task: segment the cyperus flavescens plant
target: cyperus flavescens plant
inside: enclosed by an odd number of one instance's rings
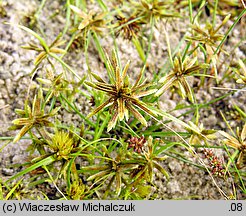
[[[71,200],[80,200],[84,198],[86,190],[86,188],[81,179],[77,179],[73,181],[70,188],[67,193]]]
[[[219,0],[218,3],[216,13],[222,16],[226,16],[229,12],[232,16],[235,16],[239,14],[242,11],[243,7],[243,6],[240,1],[236,0]],[[214,12],[215,5],[215,1],[213,0],[208,0],[207,3],[206,7],[207,7],[209,11]]]
[[[236,164],[238,168],[240,168],[244,161],[246,156],[246,123],[245,123],[240,134],[239,129],[240,128],[237,128],[236,133],[236,135],[232,136],[229,134],[223,131],[219,131],[221,135],[222,135],[226,138],[224,141],[225,144],[237,150],[236,154],[238,155]]]
[[[239,58],[238,64],[240,68],[236,68],[234,71],[236,72],[239,77],[236,81],[237,83],[246,85],[246,67],[244,62],[240,59]]]
[[[139,153],[143,152],[143,150],[144,146],[147,141],[144,137],[145,136],[143,136],[139,138],[137,137],[132,137],[126,141],[129,143],[128,148],[128,149],[132,149],[136,152]]]
[[[138,17],[142,16],[143,18],[142,20],[148,23],[152,20],[155,22],[159,21],[159,19],[173,17],[177,17],[179,16],[178,13],[173,10],[171,6],[172,5],[172,1],[168,1],[150,0],[142,0],[139,2],[133,2],[134,5],[136,9],[136,16]]]
[[[106,185],[108,186],[104,192],[104,197],[108,197],[109,191],[112,196],[115,192],[118,197],[121,192],[123,187],[126,183],[130,171],[135,169],[138,165],[137,161],[134,160],[130,161],[129,158],[129,153],[125,144],[119,148],[115,147],[117,146],[110,143],[108,147],[102,143],[101,143],[99,148],[97,148],[97,152],[101,156],[97,159],[102,161],[90,166],[81,167],[81,170],[78,170],[78,173],[90,173],[87,179],[88,183],[90,181],[95,182],[91,187],[92,190],[94,186],[99,188],[97,190]],[[92,153],[93,156],[90,157],[98,157]]]
[[[224,166],[222,158],[220,158],[214,154],[215,153],[211,150],[205,149],[203,151],[205,158],[207,158],[209,167],[211,171],[212,174],[216,176],[223,177],[225,174],[225,170],[226,172],[225,166]]]
[[[87,182],[93,182],[91,189],[100,190],[106,186],[108,187],[104,190],[104,199],[109,195],[116,195],[121,198],[128,198],[133,192],[135,196],[146,197],[151,191],[150,184],[154,185],[153,179],[156,169],[168,179],[169,177],[167,172],[160,163],[168,157],[162,154],[167,149],[160,145],[160,140],[153,140],[152,136],[147,139],[143,138],[132,137],[129,141],[128,139],[129,144],[124,142],[122,145],[117,147],[114,143],[110,143],[109,146],[100,143],[100,147],[97,147],[97,151],[100,156],[94,155],[94,157],[101,161],[93,165],[81,167],[81,170],[78,170],[78,173],[88,173]]]
[[[144,175],[146,180],[151,183],[153,182],[154,173],[154,169],[156,169],[160,172],[161,172],[168,180],[169,176],[167,172],[162,166],[160,162],[165,160],[168,157],[166,156],[160,156],[162,152],[161,150],[160,152],[161,146],[158,144],[160,144],[158,140],[153,140],[153,139],[150,135],[146,140],[146,146],[143,150],[143,151],[139,153],[139,158],[138,156],[139,163],[143,164],[142,165],[140,169],[138,169],[138,174],[135,175],[138,177],[140,177],[142,175]],[[142,137],[138,140],[141,142]],[[135,179],[134,179],[135,181],[137,180]]]
[[[217,14],[222,16],[226,16],[229,12],[233,16],[237,15],[241,12],[241,8],[243,7],[238,0],[219,0],[218,2],[217,0],[216,13]],[[197,8],[199,7],[201,8],[203,4],[205,6],[206,14],[209,16],[214,12],[216,1],[212,0],[200,1],[202,0],[191,0],[191,1],[193,8]],[[189,1],[185,0],[175,0],[174,3],[175,7],[179,9],[189,6]]]
[[[190,128],[187,128],[187,130],[191,135],[189,141],[190,144],[193,145],[199,144],[203,141],[207,146],[208,144],[208,140],[213,139],[215,139],[217,136],[214,134],[218,131],[214,130],[210,129],[210,130],[204,128],[203,123],[199,124],[194,124],[193,122],[189,121],[188,123],[190,126]]]
[[[5,24],[8,24],[19,28],[34,36],[39,41],[39,45],[33,44],[29,44],[29,46],[23,46],[22,48],[33,50],[38,52],[38,56],[37,56],[34,61],[35,67],[33,71],[32,69],[32,73],[37,70],[38,67],[41,62],[45,59],[47,59],[50,65],[54,68],[54,66],[50,59],[51,58],[55,59],[56,60],[62,65],[64,69],[69,69],[67,70],[71,72],[81,81],[81,77],[68,65],[56,54],[65,54],[66,50],[59,48],[57,48],[65,43],[65,41],[60,40],[62,34],[59,34],[55,40],[49,45],[46,42],[41,36],[32,30],[24,26],[6,22]]]
[[[57,158],[57,160],[63,159],[67,160],[69,159],[69,155],[72,151],[74,149],[77,147],[77,143],[73,136],[69,133],[65,131],[61,130],[56,130],[54,135],[52,136],[51,140],[47,140],[49,148],[54,152]]]
[[[34,61],[35,66],[36,65],[38,65],[45,59],[47,59],[50,64],[53,65],[49,58],[50,54],[50,53],[57,54],[65,54],[66,52],[64,49],[58,48],[60,46],[64,44],[65,44],[65,42],[64,40],[60,40],[61,35],[60,35],[48,46],[44,46],[43,44],[39,45],[34,44],[30,43],[29,42],[29,46],[22,46],[22,48],[30,50],[34,50],[34,51],[38,52],[38,54]]]
[[[117,57],[115,51],[113,51],[111,61],[107,55],[107,62],[112,72],[112,83],[108,83],[95,74],[92,73],[93,77],[98,81],[96,82],[84,82],[88,85],[94,88],[107,93],[109,97],[106,101],[91,112],[88,116],[88,118],[94,115],[107,106],[110,106],[110,111],[113,115],[113,116],[108,125],[107,131],[110,131],[116,125],[118,118],[121,122],[125,117],[127,121],[129,118],[129,112],[133,114],[144,126],[147,126],[147,122],[145,119],[136,108],[138,108],[151,116],[157,116],[144,102],[140,100],[141,97],[149,95],[154,93],[157,89],[144,90],[152,84],[146,82],[146,78],[142,83],[141,80],[144,69],[143,68],[134,84],[135,85],[130,85],[129,80],[127,73],[130,64],[129,60],[126,65],[122,71],[121,71]]]
[[[115,29],[116,29],[116,33],[115,33],[117,37],[121,34],[122,35],[124,39],[131,40],[137,36],[140,30],[140,24],[143,24],[134,16],[126,17],[122,15],[117,15],[116,17],[117,21]]]
[[[165,146],[160,145],[160,140],[154,140],[151,136],[146,139],[143,137],[138,138],[133,136],[129,141],[128,149],[129,149],[128,155],[131,155],[130,161],[137,161],[138,166],[130,172],[128,182],[125,189],[124,188],[125,193],[125,197],[133,195],[139,197],[146,197],[151,191],[149,185],[153,185],[155,184],[154,180],[154,176],[156,172],[156,170],[163,174],[169,180],[169,176],[165,168],[160,163],[165,160],[168,156],[162,155],[166,148]]]
[[[70,5],[70,7],[73,11],[73,12],[77,14],[80,19],[80,23],[76,27],[77,30],[82,31],[93,31],[99,34],[101,34],[103,29],[107,28],[107,23],[111,20],[106,19],[106,17],[107,13],[104,12],[98,13],[94,11],[90,11],[87,13],[81,10],[77,7],[72,5]]]
[[[60,108],[56,108],[45,114],[45,112],[43,104],[43,94],[41,89],[39,89],[38,95],[35,95],[32,103],[32,107],[28,106],[28,102],[25,103],[25,107],[24,110],[19,110],[21,109],[16,110],[16,113],[22,116],[22,118],[19,118],[12,121],[13,124],[15,125],[10,128],[13,129],[21,129],[12,142],[16,142],[21,139],[21,137],[25,135],[30,129],[34,127],[39,130],[40,133],[42,131],[38,129],[40,129],[44,126],[48,127],[53,126],[53,123],[50,121],[48,119],[56,114]]]
[[[230,13],[229,15],[227,15],[219,26],[215,27],[211,24],[212,23],[207,22],[205,27],[200,26],[196,21],[196,23],[192,25],[192,34],[191,36],[187,36],[186,39],[192,42],[192,41],[196,41],[202,45],[206,51],[207,53],[207,62],[209,62],[212,58],[216,49],[217,49],[218,45],[217,43],[221,41],[223,39],[224,35],[218,33],[221,28],[226,24],[230,17]],[[220,51],[227,53],[221,48],[220,46]]]
[[[68,86],[70,82],[63,78],[63,73],[60,74],[56,76],[55,75],[53,71],[53,70],[46,69],[46,78],[37,78],[38,82],[45,85],[42,89],[47,92],[46,101],[47,102],[52,98],[54,98],[59,97],[60,93],[68,91],[71,91]]]
[[[155,96],[159,96],[165,92],[166,90],[172,86],[177,84],[181,92],[181,95],[183,98],[188,97],[188,99],[192,102],[194,102],[194,96],[190,86],[186,78],[188,76],[193,76],[195,72],[199,72],[199,71],[208,67],[208,65],[206,64],[199,64],[195,62],[197,62],[197,58],[190,59],[187,55],[183,61],[181,55],[177,56],[176,56],[173,63],[173,67],[172,71],[165,76],[160,79],[159,82],[161,85],[160,89],[155,93]]]

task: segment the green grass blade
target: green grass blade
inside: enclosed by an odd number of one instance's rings
[[[242,10],[242,11],[234,22],[232,26],[230,27],[221,41],[219,45],[215,51],[214,54],[215,55],[217,54],[221,47],[224,43],[230,33],[231,33],[235,26],[239,21],[245,14],[246,13],[246,9]]]
[[[153,108],[155,111],[157,113],[161,116],[166,118],[172,121],[181,125],[185,128],[192,130],[190,131],[194,131],[199,134],[201,133],[198,131],[197,131],[189,125],[177,118],[167,113],[162,111],[155,108]]]
[[[193,23],[193,11],[192,0],[188,0],[189,8],[189,13],[190,23]]]
[[[108,9],[104,2],[101,0],[97,0],[98,3],[103,10],[103,11],[108,12]]]
[[[99,129],[95,135],[94,138],[94,140],[96,140],[100,138],[104,130],[108,123],[110,118],[110,114],[108,113],[102,124],[99,125]]]
[[[138,38],[134,37],[133,36],[132,41],[135,47],[136,48],[140,58],[142,61],[145,61],[145,54],[141,45],[140,40],[139,42]]]
[[[2,183],[2,179],[0,179],[0,200],[4,200],[3,188]]]
[[[44,48],[47,53],[49,52],[49,48],[44,39],[35,32],[32,30],[24,26],[12,23],[5,22],[7,23],[5,24],[9,24],[9,25],[17,27],[29,33],[39,40],[40,43]]]
[[[215,27],[216,21],[216,17],[218,4],[218,0],[215,0],[214,8],[213,15],[213,22],[212,20],[213,27]]]
[[[77,108],[71,104],[63,94],[61,94],[61,98],[67,103],[69,107],[73,109],[84,121],[85,119],[85,123],[86,121],[90,126],[95,127],[96,127],[96,124],[89,120],[82,114],[81,114]]]
[[[66,23],[62,33],[62,37],[66,34],[68,29],[70,25],[71,10],[70,7],[70,0],[67,0],[66,5]]]
[[[55,161],[55,159],[52,155],[34,164],[22,171],[13,176],[6,181],[6,183],[7,183],[13,180],[30,172],[36,169],[41,166],[45,166],[50,164]]]
[[[21,183],[23,180],[23,178],[21,179],[16,183],[18,184],[15,184],[15,185],[6,196],[6,198],[4,199],[8,200],[14,193],[16,189]]]

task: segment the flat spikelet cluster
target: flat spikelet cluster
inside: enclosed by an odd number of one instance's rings
[[[97,81],[93,83],[91,82],[84,82],[88,85],[94,88],[107,93],[109,97],[107,100],[91,112],[88,116],[89,117],[94,115],[107,106],[110,106],[110,112],[113,113],[112,119],[109,122],[107,130],[109,131],[116,126],[118,118],[121,122],[125,117],[127,121],[129,117],[129,111],[136,118],[145,126],[147,126],[147,122],[145,119],[136,108],[137,108],[152,116],[155,116],[155,114],[145,103],[140,100],[141,97],[149,95],[157,91],[156,89],[144,90],[152,84],[147,84],[145,79],[142,83],[141,80],[144,68],[140,73],[135,83],[131,86],[128,79],[127,72],[130,64],[129,60],[121,72],[115,51],[113,51],[111,60],[107,56],[107,62],[112,72],[113,76],[112,83],[108,83],[95,74],[92,74]]]
[[[68,159],[68,156],[74,147],[74,140],[69,133],[62,130],[60,132],[58,129],[52,138],[51,142],[49,142],[49,145],[52,150],[55,151],[58,158],[59,159],[63,158],[64,159]]]

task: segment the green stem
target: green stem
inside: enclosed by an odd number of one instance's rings
[[[51,53],[49,53],[49,57],[50,56],[54,58],[59,62],[66,68],[71,72],[80,80],[81,80],[81,77],[68,65],[59,57],[55,54]]]
[[[65,35],[69,27],[70,23],[71,10],[70,7],[70,0],[67,0],[66,5],[66,23],[62,33],[62,37]]]
[[[73,109],[81,118],[87,122],[90,126],[95,127],[96,127],[96,125],[85,117],[85,116],[80,113],[78,109],[73,106],[67,99],[66,97],[61,94],[60,94],[62,99],[67,103],[69,107]]]
[[[8,24],[12,26],[15,26],[29,33],[39,40],[40,43],[48,54],[49,52],[49,48],[44,39],[35,32],[28,28],[24,26],[12,23],[5,22],[5,24]]]
[[[182,56],[182,60],[183,62],[185,58],[191,45],[191,42],[189,41],[184,49]]]
[[[58,187],[55,182],[55,181],[47,168],[46,165],[43,165],[43,167],[47,173],[51,181],[54,185],[58,192],[62,195],[65,200],[67,200],[67,198],[66,197]]]
[[[235,104],[234,103],[233,108],[237,110],[237,112],[243,116],[245,119],[246,117],[246,113]]]
[[[95,133],[94,137],[94,141],[99,139],[101,136],[105,127],[106,127],[108,122],[110,118],[110,114],[108,113],[102,124],[99,126],[99,131],[98,129],[97,133]],[[98,115],[100,115],[99,113]]]
[[[142,61],[145,61],[145,54],[139,40],[137,39],[139,38],[134,37],[133,36],[132,41],[135,47],[136,48],[140,58],[141,58]]]
[[[101,0],[97,0],[98,3],[104,12],[108,12],[108,9],[104,2]]]
[[[215,2],[213,14],[213,22],[212,23],[213,27],[215,27],[216,21],[216,17],[218,2],[218,0],[215,0]]]
[[[245,14],[246,13],[246,9],[244,9],[239,15],[235,21],[234,21],[233,25],[229,28],[224,37],[215,51],[214,54],[215,55],[217,54],[221,47],[224,43],[228,36],[235,26],[239,21]]]
[[[10,182],[11,181],[28,173],[38,168],[39,167],[51,164],[52,163],[55,161],[55,157],[54,159],[53,155],[50,156],[34,164],[22,171],[13,176],[6,181],[6,183]]]
[[[214,103],[227,97],[233,93],[232,91],[231,93],[229,93],[220,97],[210,101],[210,102],[203,104],[198,104],[199,108],[200,109],[208,106],[209,105]],[[179,117],[186,116],[188,114],[192,113],[197,108],[193,106],[195,105],[190,105],[192,106],[185,106],[181,108],[180,107],[180,111],[182,109],[190,108],[192,109],[176,117],[177,118],[181,118]],[[169,113],[173,112],[173,111],[177,110],[175,107],[174,109],[169,111]],[[172,121],[168,120],[163,122],[165,123],[165,124]]]
[[[102,59],[106,67],[108,75],[109,78],[111,83],[114,83],[114,77],[113,79],[114,75],[112,74],[110,73],[112,73],[109,65],[108,64],[106,55],[102,47],[98,37],[96,33],[97,32],[92,32],[92,36],[95,43],[97,49],[99,53],[100,58]]]
[[[39,14],[40,16],[41,11],[43,8],[46,2],[46,0],[42,0],[42,1],[37,11],[34,16],[35,16],[36,19],[38,19]]]
[[[164,30],[166,40],[168,52],[169,59],[173,69],[174,66],[173,59],[171,49],[169,38],[168,34],[166,30]]]
[[[87,39],[85,43],[85,52],[84,50],[85,55],[86,63],[88,70],[89,76],[90,74],[90,80],[92,78],[91,71],[90,67],[89,60],[88,50],[91,38],[91,35],[89,31],[87,34]]]
[[[76,36],[76,31],[71,37],[65,48],[65,51],[67,52],[74,41],[74,40]],[[60,56],[61,60],[65,55],[67,53],[64,53]]]
[[[241,184],[244,191],[246,191],[245,182],[242,178],[240,173],[235,163],[235,160],[236,156],[234,157],[231,155],[226,145],[224,145],[226,151],[230,159],[230,160],[227,165],[227,171],[231,162],[232,163],[237,174]],[[235,155],[238,155],[239,151],[237,150],[236,149]]]
[[[192,0],[188,0],[189,6],[189,13],[190,23],[193,23],[193,13]]]
[[[146,65],[148,57],[150,52],[152,40],[153,39],[154,25],[154,20],[152,16],[151,17],[150,21],[151,25],[151,31],[148,41],[148,45],[147,52],[145,56],[144,65]]]
[[[78,22],[78,17],[77,13],[74,13],[74,26],[76,26]],[[79,8],[80,8],[80,1],[79,0],[75,0],[75,6]],[[84,11],[84,8],[83,9]]]

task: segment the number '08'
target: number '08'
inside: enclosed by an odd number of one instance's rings
[[[231,211],[242,211],[243,210],[243,206],[242,203],[231,203],[231,209],[230,207]]]

